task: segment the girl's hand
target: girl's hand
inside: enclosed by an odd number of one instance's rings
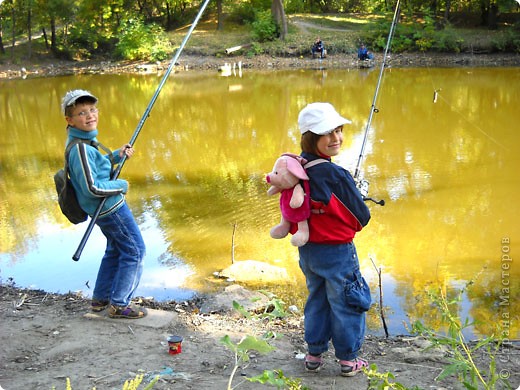
[[[127,158],[133,157],[131,156],[134,154],[134,150],[132,146],[130,144],[126,144],[120,148],[119,153],[119,157],[122,158],[125,154]]]

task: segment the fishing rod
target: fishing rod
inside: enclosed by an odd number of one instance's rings
[[[354,174],[354,179],[359,182],[359,187],[364,199],[371,201],[382,206],[385,204],[384,200],[380,200],[378,201],[372,198],[366,196],[368,193],[368,181],[359,178],[361,165],[364,155],[369,131],[374,113],[378,113],[379,111],[376,107],[376,103],[380,88],[388,54],[397,23],[400,7],[400,0],[398,0],[396,4],[394,15],[388,36],[382,63],[380,69],[378,80],[373,98],[367,123],[360,152]]]
[[[187,33],[172,59],[168,68],[142,116],[128,144],[133,146],[157,99],[163,87],[187,42],[192,34],[210,0],[205,0]],[[103,198],[92,216],[86,231],[79,244],[77,249],[72,258],[74,261],[78,261],[97,220],[106,201],[106,198]],[[111,175],[111,180],[117,179],[127,159],[126,153],[124,155],[117,167]]]

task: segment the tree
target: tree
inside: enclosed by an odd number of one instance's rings
[[[280,29],[280,39],[285,40],[287,33],[287,22],[286,18],[283,4],[283,0],[273,0],[272,2],[271,11],[273,18],[278,25]]]

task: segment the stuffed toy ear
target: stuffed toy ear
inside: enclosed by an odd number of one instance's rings
[[[306,173],[301,163],[296,159],[292,157],[287,156],[286,158],[287,164],[287,168],[289,172],[298,178],[302,180],[309,180],[309,178]]]

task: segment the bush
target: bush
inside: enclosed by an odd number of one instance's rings
[[[278,26],[277,25],[272,17],[270,9],[264,11],[256,12],[256,17],[254,22],[252,24],[252,34],[255,39],[260,42],[271,41],[275,39],[279,36]]]
[[[259,11],[269,10],[271,6],[271,0],[253,0],[246,2],[234,2],[232,3],[229,17],[229,21],[244,25],[245,24],[253,23],[257,18],[256,12]]]
[[[492,41],[492,45],[493,49],[497,51],[508,52],[513,52],[520,53],[520,36],[517,31],[509,30],[496,37]],[[519,24],[517,23],[515,27]]]
[[[129,19],[123,23],[118,36],[119,40],[116,46],[116,55],[122,59],[133,60],[163,60],[168,57],[168,53],[171,52],[171,45],[163,29],[159,26],[155,24],[146,25],[141,19]]]
[[[105,55],[109,53],[113,50],[114,44],[106,32],[99,31],[93,26],[79,23],[71,27],[69,35],[67,36],[64,44],[57,47],[57,52],[63,57],[73,59],[89,59],[94,55]]]

